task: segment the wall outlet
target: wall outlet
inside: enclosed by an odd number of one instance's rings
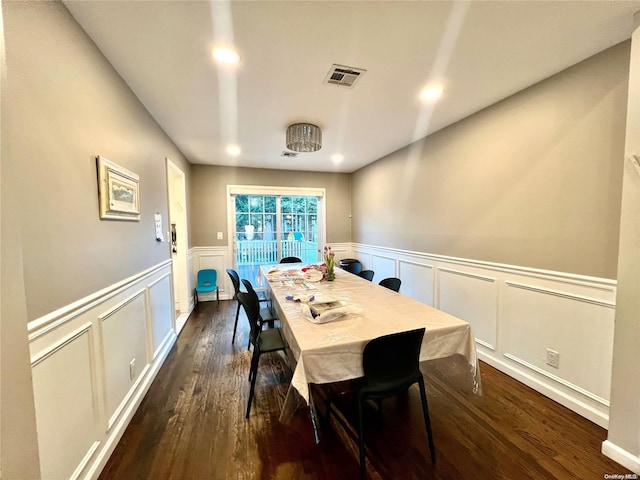
[[[558,352],[551,349],[547,348],[546,355],[546,363],[550,366],[555,368],[559,368],[559,354]]]
[[[217,232],[217,238],[218,240],[222,240],[223,238],[223,232]]]
[[[136,358],[132,359],[129,365],[130,369],[130,380],[134,380],[136,376]]]

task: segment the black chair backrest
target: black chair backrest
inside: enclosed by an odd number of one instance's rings
[[[245,279],[242,279],[242,282],[246,289],[248,293],[249,293],[256,298],[255,299],[259,301],[259,298],[252,284],[249,280]]]
[[[397,333],[376,338],[368,342],[363,353],[363,367],[367,385],[369,391],[376,390],[382,392],[388,392],[399,391],[414,383],[420,374],[419,365],[419,356],[423,338],[425,331],[425,327],[415,330]]]
[[[302,261],[300,258],[292,256],[288,256],[290,257],[285,257],[281,259],[279,263],[281,264],[288,263],[301,263]]]
[[[374,276],[374,271],[372,270],[362,270],[361,272],[357,274],[359,276],[371,282]]]
[[[227,269],[226,271],[231,279],[234,289],[234,297],[237,296],[237,295],[240,290],[240,281],[238,273],[235,270],[231,269]]]
[[[257,297],[248,292],[239,291],[237,295],[237,299],[244,309],[250,324],[250,343],[255,346],[261,330],[259,320],[259,314],[260,310],[259,301]]]
[[[393,277],[389,277],[391,278],[386,278],[380,281],[379,284],[380,285],[396,292],[399,292],[401,285],[401,280],[397,278]]]

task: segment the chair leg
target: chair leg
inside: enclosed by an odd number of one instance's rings
[[[198,297],[197,290],[194,289],[194,308],[197,308],[198,302]]]
[[[250,366],[250,370],[248,380],[250,383],[252,380],[253,376],[257,370],[257,366],[259,358],[259,356],[255,350],[254,351],[254,352],[251,359]]]
[[[255,362],[255,369],[252,365],[252,369],[253,374],[251,380],[251,384],[246,413],[246,419],[250,419],[250,412],[254,395],[255,386],[257,378],[258,367],[259,361],[259,353],[254,351]],[[252,360],[253,365],[254,362]],[[250,374],[251,376],[251,371]]]
[[[359,452],[361,475],[361,479],[364,480],[366,479],[366,460],[365,455],[364,434],[364,430],[363,407],[364,399],[358,396],[357,415],[358,413],[358,426],[359,448]]]
[[[239,317],[240,307],[240,303],[238,300],[237,305],[237,309],[235,319],[233,334],[232,339],[232,344],[234,343],[235,339],[238,321]]]
[[[428,408],[427,398],[426,391],[423,378],[421,376],[418,380],[418,385],[419,383],[422,405],[423,412],[428,438],[429,449],[431,455],[432,463],[436,463],[435,447],[434,444],[432,430],[430,422],[430,418]]]
[[[219,308],[219,301],[220,303],[219,294],[219,288],[216,288],[217,304],[217,308]]]

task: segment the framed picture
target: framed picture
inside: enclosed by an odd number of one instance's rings
[[[100,209],[100,219],[128,220],[139,221],[140,215],[139,176],[132,172],[98,155],[97,159],[98,181],[98,185]]]

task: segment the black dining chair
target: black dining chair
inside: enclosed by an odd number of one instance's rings
[[[361,474],[361,478],[366,478],[366,465],[364,435],[364,424],[363,409],[368,399],[379,402],[383,399],[395,396],[407,391],[413,384],[418,383],[420,391],[421,401],[430,454],[433,464],[436,460],[435,449],[430,421],[426,392],[423,376],[419,368],[419,356],[425,329],[421,328],[415,330],[397,333],[376,338],[368,342],[363,351],[363,364],[364,376],[356,392],[357,400],[358,434]],[[327,402],[326,419],[327,423],[335,400],[331,399]]]
[[[270,308],[266,307],[260,307],[259,312],[259,317],[261,326],[266,323],[272,328],[274,327],[274,323],[278,318],[273,313]],[[244,286],[247,292],[253,296],[260,302],[262,301],[258,295],[251,282],[246,279],[242,279],[242,283]]]
[[[279,263],[281,264],[292,263],[300,263],[303,261],[298,257],[293,256],[289,256],[281,259]]]
[[[398,278],[393,277],[389,277],[384,279],[379,282],[379,285],[383,286],[396,292],[399,292],[401,285],[401,280]]]
[[[374,271],[372,270],[362,270],[361,272],[357,274],[359,276],[371,282],[374,276]]]
[[[226,270],[230,278],[234,289],[234,293],[233,297],[237,302],[237,295],[241,290],[241,282],[238,274],[236,270],[230,269]],[[239,314],[241,306],[238,300],[234,324],[232,339],[232,345],[235,341],[235,336],[236,336]],[[259,299],[259,302],[265,302],[269,300],[264,297],[260,297],[260,295],[254,290]]]
[[[234,289],[234,293],[233,297],[237,302],[237,308],[235,318],[232,340],[232,343],[234,343],[235,339],[238,321],[241,305],[238,299],[238,294],[240,291],[240,279],[238,274],[235,270],[231,269],[226,269],[226,273],[227,272],[231,280]]]
[[[250,326],[250,344],[253,345],[253,351],[249,375],[249,380],[251,383],[245,418],[250,418],[250,412],[254,395],[260,357],[262,354],[272,352],[285,350],[286,344],[280,328],[274,328],[263,331],[260,321],[259,312],[260,308],[257,298],[249,293],[240,291],[237,296],[239,303],[242,305],[249,320]]]

